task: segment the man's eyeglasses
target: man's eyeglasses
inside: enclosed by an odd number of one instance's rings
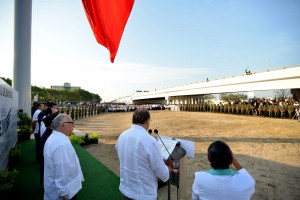
[[[74,126],[74,122],[64,122],[62,123],[66,123],[73,124]]]

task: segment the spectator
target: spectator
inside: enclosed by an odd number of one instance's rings
[[[36,161],[39,161],[40,157],[40,140],[39,127],[38,118],[39,114],[43,111],[45,107],[44,103],[38,103],[37,105],[37,109],[34,113],[32,119],[32,129],[34,134],[36,147]]]
[[[61,199],[72,199],[72,200],[77,198],[77,194],[82,187],[82,182],[84,180],[79,160],[73,147],[68,137],[73,131],[74,123],[69,115],[65,114],[59,114],[52,122],[53,131],[47,140],[44,147],[44,200]]]
[[[43,185],[44,181],[44,159],[43,152],[45,143],[50,135],[52,134],[52,127],[51,125],[53,120],[59,113],[60,112],[56,112],[52,114],[47,116],[48,117],[43,118],[42,121],[44,124],[46,128],[46,129],[41,137],[40,141],[41,143],[40,152],[41,150],[40,169],[40,184]]]
[[[228,145],[221,141],[215,141],[209,146],[208,151],[208,159],[211,165],[212,169],[205,171],[196,172],[194,182],[192,188],[192,200],[202,200],[206,199],[213,200],[249,200],[254,192],[255,190],[255,181],[252,177],[239,163],[233,155]],[[236,170],[230,169],[231,163]]]
[[[39,122],[39,130],[40,136],[41,138],[46,129],[46,127],[42,119],[52,114],[52,113],[56,113],[58,111],[58,107],[56,103],[50,102],[47,104],[47,108],[46,108],[44,113],[43,114],[42,116],[42,112],[40,113],[38,118],[40,119]]]

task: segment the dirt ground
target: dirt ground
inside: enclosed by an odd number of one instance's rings
[[[191,193],[194,176],[194,172],[202,170],[208,170],[210,167],[206,157],[207,149],[210,143],[216,140],[224,140],[231,148],[236,157],[243,167],[249,171],[256,181],[256,189],[252,199],[255,200],[279,200],[283,199],[296,200],[300,200],[300,123],[295,120],[240,116],[227,114],[195,112],[157,111],[151,111],[151,129],[158,129],[160,135],[192,141],[195,143],[195,158],[187,158],[187,170],[186,199],[191,199]],[[107,113],[97,116],[79,120],[75,122],[75,128],[87,134],[97,133],[99,136],[99,144],[89,145],[84,148],[109,168],[116,174],[119,175],[119,164],[117,155],[114,147],[117,139],[121,132],[122,132],[131,126],[132,112],[123,112],[119,113]],[[159,195],[160,199],[167,199],[167,185],[159,189]],[[176,188],[171,186],[171,199],[176,199]]]

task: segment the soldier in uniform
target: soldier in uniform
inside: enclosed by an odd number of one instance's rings
[[[283,104],[280,108],[280,110],[281,116],[280,116],[282,119],[285,118],[286,114],[286,106],[284,105]]]
[[[295,111],[295,107],[292,105],[288,105],[287,108],[288,113],[289,117],[289,119],[292,119],[292,113],[296,112]]]
[[[294,110],[296,110],[296,114],[295,114],[298,118],[298,122],[300,122],[300,107],[299,106]]]
[[[274,117],[274,107],[275,106],[272,105],[268,106],[269,115],[270,119],[272,117]]]

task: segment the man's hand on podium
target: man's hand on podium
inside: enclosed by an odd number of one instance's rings
[[[169,167],[173,168],[173,161],[170,159],[166,160],[164,160],[165,164]]]
[[[172,172],[173,166],[173,161],[170,159],[166,160],[164,160],[165,164],[168,166],[169,172],[170,174]]]
[[[170,173],[176,173],[174,174],[179,173],[179,170],[177,169],[172,168],[174,167],[174,162],[170,159],[167,160],[164,160],[165,164],[168,166],[169,172]]]

